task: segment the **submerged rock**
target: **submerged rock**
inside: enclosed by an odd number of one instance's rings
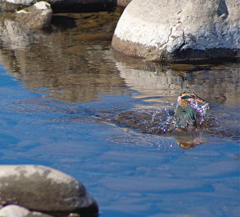
[[[97,202],[92,198],[81,183],[72,177],[54,169],[43,166],[31,165],[10,165],[8,166],[0,166],[0,203],[4,204],[15,204],[26,207],[31,210],[35,210],[52,214],[58,213],[67,214],[71,212],[92,214],[90,216],[96,216],[98,212]]]
[[[18,10],[13,13],[3,13],[0,17],[0,36],[2,41],[5,36],[1,36],[6,34],[6,40],[9,41],[9,45],[11,45],[12,40],[18,42],[20,40],[15,37],[23,38],[24,41],[28,40],[31,31],[40,30],[50,26],[51,22],[52,14],[52,10],[49,3],[48,3],[44,1],[39,1],[33,5],[20,10]]]
[[[181,61],[206,60],[214,58],[225,58],[240,57],[240,31],[239,27],[240,23],[240,1],[236,0],[215,0],[211,1],[205,0],[187,1],[165,0],[161,1],[157,0],[133,0],[124,11],[117,25],[112,42],[113,48],[125,54],[144,58],[155,61]]]

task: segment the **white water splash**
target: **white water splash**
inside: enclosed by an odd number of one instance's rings
[[[202,124],[205,119],[207,112],[210,108],[208,103],[207,102],[203,104],[201,103],[196,102],[195,100],[191,100],[190,103],[191,107],[195,109],[200,117],[199,124]]]

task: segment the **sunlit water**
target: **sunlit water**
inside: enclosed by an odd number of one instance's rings
[[[57,15],[64,26],[59,25],[56,18],[53,30],[47,33],[36,33],[28,38],[21,38],[21,33],[18,41],[4,38],[4,30],[2,36],[0,54],[0,125],[0,164],[42,164],[67,172],[83,182],[99,204],[102,217],[184,217],[188,216],[201,217],[238,217],[240,212],[240,144],[239,139],[240,113],[240,65],[235,63],[222,65],[180,66],[162,66],[116,55],[111,51],[110,44],[111,35],[115,24],[110,22],[116,14],[86,14],[79,18],[77,14],[67,16]],[[175,107],[177,95],[184,90],[193,90],[209,102],[211,108],[209,114],[217,123],[206,132],[201,132],[193,136],[159,135],[156,130],[164,126]],[[179,146],[192,139],[201,141],[197,146]]]

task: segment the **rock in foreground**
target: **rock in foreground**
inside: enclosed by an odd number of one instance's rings
[[[10,166],[0,166],[0,204],[16,204],[27,208],[31,210],[36,210],[51,214],[67,214],[73,212],[82,214],[83,212],[91,215],[89,216],[96,216],[98,212],[98,208],[96,202],[88,193],[83,185],[78,181],[72,177],[59,171],[44,166],[30,165],[14,165]]]
[[[173,61],[206,60],[214,58],[225,58],[240,57],[240,0],[211,0],[197,0],[193,1],[185,0],[177,1],[179,0],[151,0],[147,1],[143,0],[133,0],[126,8],[119,21],[115,31],[112,43],[113,48],[125,54],[144,58],[155,61]]]

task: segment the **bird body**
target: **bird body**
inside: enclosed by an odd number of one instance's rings
[[[197,120],[198,112],[196,108],[192,106],[193,104],[196,105],[196,103],[204,103],[205,101],[201,98],[193,94],[185,93],[184,91],[177,99],[177,105],[175,111],[174,119],[175,123],[175,129],[179,131],[180,130],[185,130],[192,129],[196,128],[198,123]]]
[[[188,128],[193,128],[197,126],[196,117],[196,110],[195,110],[189,105],[183,107],[178,105],[176,108],[175,115],[176,121],[175,128],[181,128],[185,129]]]

